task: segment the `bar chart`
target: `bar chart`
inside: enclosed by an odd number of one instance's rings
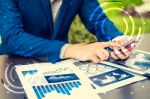
[[[41,99],[47,96],[45,95],[49,93],[55,92],[59,94],[67,95],[71,95],[71,90],[72,92],[73,88],[79,88],[81,85],[80,81],[74,81],[70,82],[66,82],[53,84],[46,85],[34,86],[33,85],[33,89],[38,99]]]

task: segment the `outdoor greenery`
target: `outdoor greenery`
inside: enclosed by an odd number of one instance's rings
[[[122,16],[122,11],[118,10],[113,10],[106,12],[106,14],[109,18],[112,22],[113,21],[116,26],[120,31],[125,32],[126,31],[126,32],[126,34],[131,35],[132,32],[135,32],[133,33],[134,35],[137,34],[139,31],[139,27],[141,27],[141,32],[144,33],[150,33],[150,27],[149,29],[150,23],[150,18],[146,18],[142,19],[141,17],[131,17],[123,15]],[[70,43],[89,42],[91,42],[96,41],[96,37],[86,30],[79,17],[80,16],[76,16],[76,17],[71,27],[69,35],[69,39]],[[102,5],[106,2],[109,3],[105,6],[103,6],[102,7],[104,11],[109,8],[119,8],[123,10],[123,8],[130,8],[135,6],[140,5],[143,3],[142,0],[99,0],[99,1],[101,4]],[[131,23],[131,18],[133,18],[133,20],[135,27],[134,31],[131,30],[133,30],[132,21]],[[127,32],[126,29],[126,24],[125,26],[124,20],[128,21],[127,22],[128,27]]]
[[[131,7],[139,5],[140,5],[144,2],[141,0],[109,0],[107,1],[114,2],[121,2],[124,7]],[[108,0],[99,0],[100,2],[104,2]]]

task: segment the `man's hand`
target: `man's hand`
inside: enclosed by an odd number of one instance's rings
[[[126,49],[125,47],[121,47],[121,48],[119,51],[118,48],[114,47],[113,48],[113,49],[115,51],[111,52],[111,57],[117,60],[119,59],[123,59],[121,60],[128,58],[131,54],[135,46],[130,50]],[[119,36],[121,37],[116,37],[118,38],[114,39],[115,42],[121,45],[125,44],[128,40],[129,42],[130,37],[128,36]]]
[[[109,57],[109,52],[106,50],[104,49],[107,47],[119,47],[121,46],[117,43],[111,42],[94,42],[96,43],[84,44],[78,44],[70,45],[66,50],[64,54],[64,58],[71,58],[76,59],[80,61],[86,61],[90,60],[94,63],[99,63],[100,61],[107,60]]]

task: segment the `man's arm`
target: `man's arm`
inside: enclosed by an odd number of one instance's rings
[[[86,27],[90,32],[95,34],[97,37],[99,41],[106,41],[111,40],[116,37],[124,34],[120,32],[119,31],[115,26],[107,17],[104,13],[97,0],[83,0],[81,7],[79,11],[79,15],[82,21]]]
[[[2,45],[5,46],[5,49],[8,54],[15,54],[27,57],[35,57],[44,56],[48,57],[50,62],[55,62],[59,60],[60,51],[62,47],[65,43],[65,42],[58,41],[56,40],[51,40],[53,41],[46,40],[42,38],[31,35],[25,31],[24,32],[22,20],[21,17],[22,17],[17,8],[15,0],[0,0],[0,19],[1,25],[0,27],[2,27],[0,31],[2,39]]]

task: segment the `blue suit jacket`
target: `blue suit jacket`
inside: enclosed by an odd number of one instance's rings
[[[68,32],[70,28],[70,26],[74,18],[77,14],[79,15],[82,21],[88,30],[97,36],[98,40],[105,41],[109,40],[119,35],[122,35],[122,33],[118,31],[111,21],[109,20],[103,12],[97,0],[62,0],[63,2],[56,22],[54,26],[53,21],[51,8],[50,1],[48,0],[0,0],[0,33],[2,41],[0,45],[0,53],[3,54],[14,54],[23,56],[28,57],[47,56],[50,62],[55,62],[59,60],[59,56],[61,48],[64,44],[68,42]]]

